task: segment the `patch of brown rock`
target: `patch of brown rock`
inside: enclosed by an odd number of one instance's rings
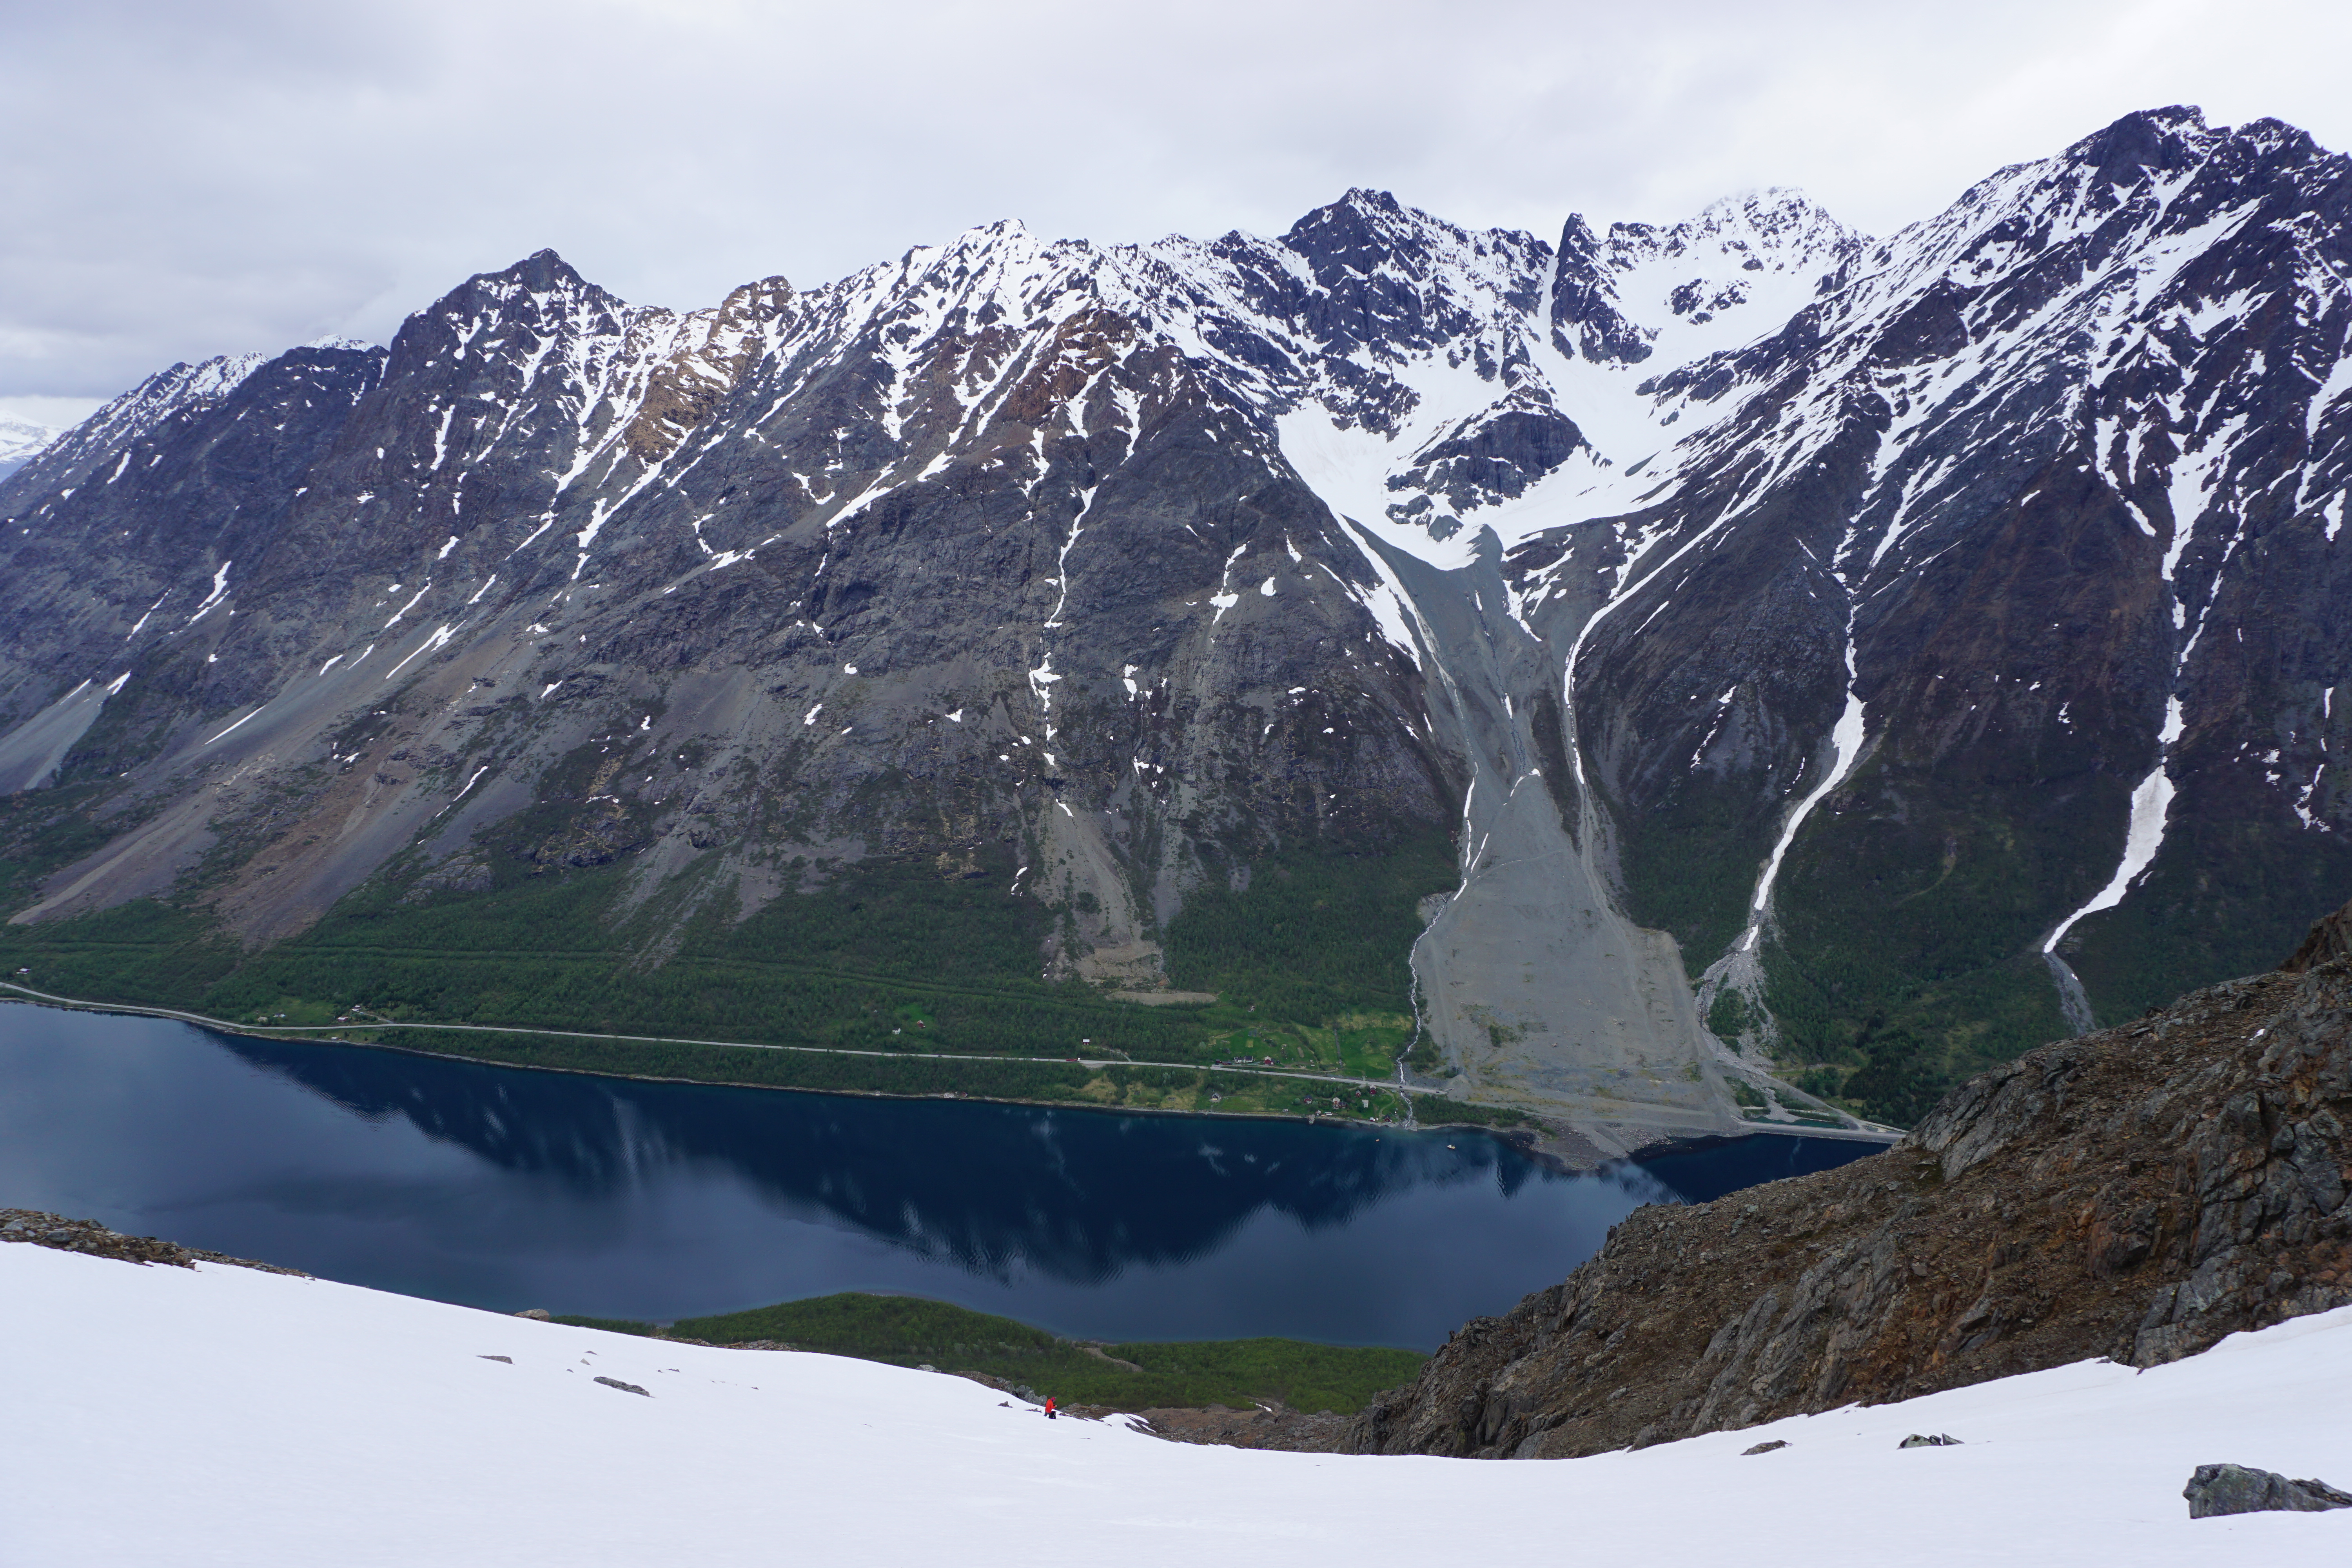
[[[0,1242],[24,1243],[135,1263],[192,1267],[195,1261],[207,1261],[308,1279],[300,1270],[236,1258],[206,1249],[188,1247],[157,1238],[122,1235],[93,1219],[73,1219],[42,1211],[0,1207]]]

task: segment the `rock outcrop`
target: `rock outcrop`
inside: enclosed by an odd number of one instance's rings
[[[187,1268],[201,1260],[309,1279],[301,1270],[237,1258],[204,1248],[191,1247],[155,1237],[130,1236],[115,1231],[94,1219],[74,1219],[37,1210],[0,1208],[0,1243],[23,1243],[142,1265],[162,1264]]]
[[[2352,1507],[2352,1494],[2315,1479],[2294,1479],[2272,1472],[2228,1464],[2200,1465],[2182,1490],[2193,1519],[2265,1511],[2321,1511]]]
[[[2326,919],[2286,968],[2198,992],[2131,1025],[2038,1049],[1951,1092],[1901,1145],[1837,1170],[1747,1190],[1708,1205],[1639,1210],[1568,1280],[1456,1332],[1415,1383],[1376,1400],[1352,1422],[1342,1446],[1352,1451],[1506,1457],[1560,1457],[1661,1442],[1855,1403],[1881,1403],[2099,1356],[2147,1366],[2195,1353],[2231,1333],[2352,1302],[2352,1210],[2346,1204],[2352,1094],[2352,906]]]

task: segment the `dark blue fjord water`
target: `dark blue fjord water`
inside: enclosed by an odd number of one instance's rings
[[[1276,1334],[1335,1342],[1433,1347],[1457,1326],[1561,1279],[1600,1245],[1609,1226],[1645,1202],[1705,1201],[1742,1185],[1843,1163],[1874,1144],[1764,1135],[1589,1174],[1559,1175],[1484,1136],[683,1086],[500,1068],[358,1047],[255,1041],[159,1020],[0,1005],[0,1205],[46,1209],[367,1286],[504,1310],[525,1309],[666,1321],[846,1289],[898,1290],[944,1299],[1090,1339],[1192,1339]]]

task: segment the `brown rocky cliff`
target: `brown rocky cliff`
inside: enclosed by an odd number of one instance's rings
[[[2352,906],[2326,919],[2280,972],[2205,989],[2134,1024],[2043,1047],[1965,1083],[1887,1153],[1692,1207],[1645,1207],[1616,1227],[1603,1249],[1562,1283],[1456,1332],[1415,1383],[1380,1397],[1351,1422],[1342,1450],[1502,1457],[1565,1457],[1639,1446],[1858,1403],[1881,1403],[2103,1355],[2145,1366],[2194,1353],[2232,1332],[2352,1302],[2352,1210],[2346,1199],[2352,1066]]]

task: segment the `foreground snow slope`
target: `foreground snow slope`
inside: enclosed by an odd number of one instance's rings
[[[1597,1458],[1525,1463],[1298,1455],[1181,1447],[1104,1424],[1054,1422],[970,1382],[825,1356],[698,1349],[534,1322],[343,1286],[220,1267],[142,1268],[25,1246],[0,1247],[0,1561],[9,1564],[744,1563],[779,1561],[1425,1564],[1459,1554],[1678,1563],[1734,1554],[1748,1563],[2220,1563],[2269,1550],[2338,1559],[2352,1549],[2352,1513],[2189,1521],[2179,1489],[2195,1464],[2223,1459],[2342,1483],[2352,1475],[2352,1432],[2339,1414],[2352,1378],[2352,1309],[2295,1321],[2147,1373],[2091,1363],[1874,1409],[1854,1409]],[[1912,1431],[1952,1432],[1965,1447],[1898,1451]],[[596,1384],[599,1374],[646,1387],[649,1399]],[[1741,1449],[1775,1436],[1792,1447],[1750,1458]]]

